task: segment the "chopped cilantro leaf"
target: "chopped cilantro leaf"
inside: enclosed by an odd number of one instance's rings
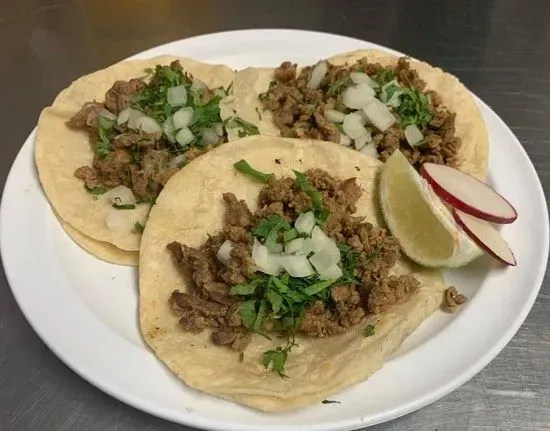
[[[267,89],[264,93],[260,93],[259,98],[262,101],[266,101],[269,97],[269,93],[270,95],[272,88],[279,83],[275,80],[271,80],[269,84],[268,91]]]
[[[261,299],[257,315],[253,327],[254,332],[260,333],[261,332],[261,328],[264,316],[266,312],[266,301]]]
[[[245,327],[252,329],[257,318],[258,314],[256,310],[256,299],[251,299],[244,302],[240,305],[238,309],[241,316],[242,321]]]
[[[136,221],[134,225],[134,230],[138,233],[142,233],[144,229],[143,223],[142,225],[139,221]]]
[[[221,98],[220,96],[213,96],[206,104],[195,107],[193,113],[193,117],[189,125],[189,127],[193,133],[197,133],[203,128],[212,126],[213,124],[221,122],[219,102],[220,102]]]
[[[310,296],[312,296],[324,290],[333,284],[333,280],[324,280],[311,285],[307,287],[303,290],[304,293]]]
[[[350,79],[347,77],[336,80],[336,81],[330,86],[326,92],[326,97],[332,97],[336,96],[342,92],[350,83]]]
[[[263,283],[263,279],[254,279],[248,283],[244,284],[235,285],[231,287],[229,294],[232,295],[250,295],[254,294],[255,290],[259,286]]]
[[[376,74],[374,78],[375,80],[380,86],[381,87],[391,81],[395,78],[395,72],[391,69],[381,68]]]
[[[262,120],[262,116],[260,111],[258,107],[256,107],[255,110],[257,114],[260,121]]]
[[[260,134],[259,130],[257,126],[237,116],[233,116],[225,120],[225,125],[227,129],[232,129],[239,128],[238,135],[240,138],[252,135],[258,135]]]
[[[294,228],[287,230],[283,233],[283,239],[285,243],[297,238],[299,234],[298,235],[298,231]]]
[[[322,404],[326,404],[341,403],[340,401],[326,399],[322,401]]]
[[[321,193],[314,188],[309,182],[305,174],[304,174],[295,170],[294,169],[294,173],[296,177],[295,183],[301,191],[305,193],[311,198],[312,202],[314,208],[320,208],[322,204],[322,197]]]
[[[283,378],[289,378],[285,373],[284,367],[288,357],[288,353],[291,349],[284,349],[280,346],[275,349],[264,352],[263,356],[262,363],[267,370],[271,366],[272,371],[276,373]]]
[[[369,324],[365,327],[364,332],[364,336],[367,337],[373,336],[375,333],[375,327],[371,324]]]
[[[250,177],[258,180],[264,183],[268,183],[271,178],[272,178],[273,174],[268,174],[258,171],[253,168],[243,159],[241,159],[233,165],[235,169]]]
[[[269,289],[266,294],[269,301],[271,305],[272,312],[276,314],[277,313],[278,313],[283,303],[283,297],[279,293],[274,290]]]
[[[85,183],[84,186],[84,188],[89,192],[95,196],[97,196],[101,195],[105,193],[109,190],[107,187],[100,186],[92,188],[88,187]]]
[[[401,88],[402,92],[400,95],[401,102],[395,111],[399,118],[400,127],[404,128],[409,125],[415,124],[422,130],[426,128],[427,124],[432,120],[432,111],[428,97],[417,90],[412,88]]]
[[[96,154],[101,157],[107,156],[111,151],[111,145],[110,141],[111,135],[111,128],[106,128],[100,123],[98,128],[98,132],[99,140],[96,145]]]

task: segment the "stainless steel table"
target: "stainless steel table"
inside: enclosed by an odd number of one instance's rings
[[[369,1],[290,0],[268,1],[100,0],[80,1],[58,0],[0,0],[0,177],[3,185],[10,166],[24,139],[35,125],[39,111],[74,78],[154,45],[199,34],[232,29],[270,27],[302,28],[338,33],[383,44],[438,65],[458,75],[466,85],[489,104],[515,132],[529,153],[548,192],[550,183],[550,0],[459,0],[435,1],[386,0]],[[127,406],[99,391],[72,372],[50,352],[34,333],[18,309],[2,272],[0,283],[0,430],[182,430],[189,429],[157,419]],[[514,339],[488,367],[464,386],[438,402],[406,417],[372,428],[376,430],[550,430],[550,283],[547,278],[533,310]]]

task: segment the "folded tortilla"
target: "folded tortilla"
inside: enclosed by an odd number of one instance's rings
[[[292,175],[292,169],[303,171],[313,168],[320,168],[341,179],[355,177],[364,192],[357,204],[357,213],[375,225],[383,225],[378,202],[377,183],[381,162],[358,152],[326,142],[263,136],[254,136],[223,145],[195,160],[173,176],[159,196],[150,214],[147,227],[142,238],[139,264],[140,324],[143,337],[154,353],[179,378],[192,388],[257,409],[274,412],[292,409],[317,403],[351,385],[364,381],[382,366],[384,362],[401,344],[441,303],[445,286],[441,272],[419,268],[402,258],[392,270],[395,274],[414,274],[422,285],[409,299],[380,314],[372,315],[362,324],[350,329],[345,334],[324,338],[298,337],[285,365],[285,372],[290,378],[283,379],[261,365],[262,352],[285,343],[275,337],[272,341],[255,334],[240,363],[239,354],[225,347],[215,346],[210,340],[210,331],[206,330],[199,334],[184,332],[178,325],[178,318],[168,304],[172,290],[187,291],[191,288],[178,269],[165,245],[175,240],[193,247],[199,247],[209,236],[221,230],[225,209],[221,196],[225,192],[232,192],[240,199],[244,199],[252,211],[256,210],[258,193],[263,185],[236,171],[232,164],[243,158],[256,169],[282,176]],[[366,338],[362,332],[367,324],[375,325],[375,335]]]
[[[489,149],[488,140],[488,135],[483,118],[474,98],[467,88],[454,76],[424,62],[411,59],[409,64],[427,84],[426,90],[434,90],[441,98],[443,106],[456,113],[455,124],[457,137],[461,138],[462,144],[457,155],[458,159],[457,168],[484,180],[487,174]],[[235,77],[233,85],[233,94],[224,101],[222,111],[227,113],[234,112],[243,119],[257,125],[262,135],[280,136],[280,131],[273,121],[273,115],[269,110],[263,111],[263,106],[258,96],[268,90],[270,81],[274,79],[274,68],[254,68],[250,67],[238,72]],[[399,57],[379,50],[359,50],[341,54],[327,59],[332,65],[352,65],[360,59],[365,57],[372,63],[379,63],[384,66],[396,66]],[[229,131],[230,135],[237,132]],[[257,112],[261,112],[261,118]]]
[[[37,127],[34,156],[41,184],[52,207],[64,223],[70,225],[73,239],[78,243],[101,259],[122,264],[129,263],[126,253],[112,253],[113,249],[136,253],[139,248],[141,234],[137,232],[111,231],[104,222],[111,205],[106,196],[94,196],[85,190],[82,181],[74,176],[75,170],[81,166],[91,166],[94,154],[86,131],[70,129],[65,123],[77,113],[85,102],[95,101],[103,101],[107,90],[118,80],[127,80],[145,75],[145,69],[154,68],[156,64],[167,65],[175,60],[179,60],[183,68],[211,88],[222,86],[227,88],[234,76],[234,71],[226,66],[201,63],[190,59],[171,56],[162,56],[144,60],[124,61],[82,77],[75,81],[58,95],[52,105],[42,110]],[[150,209],[149,205],[141,204],[134,210],[124,210],[124,215],[130,218],[132,227],[136,221],[144,222]],[[83,235],[78,235],[75,230]]]

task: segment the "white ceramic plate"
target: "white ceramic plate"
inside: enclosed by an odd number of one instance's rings
[[[33,161],[34,131],[27,139],[14,163],[5,187],[0,218],[1,250],[6,274],[16,299],[27,319],[46,344],[70,367],[90,382],[118,399],[157,416],[201,428],[221,430],[348,430],[392,419],[425,406],[450,392],[479,372],[509,341],[525,319],[538,293],[548,257],[548,214],[542,188],[532,165],[517,139],[495,113],[479,101],[490,135],[490,180],[516,207],[519,213],[518,221],[501,229],[515,253],[519,264],[510,270],[494,269],[487,258],[465,268],[448,272],[445,277],[471,298],[459,314],[450,316],[438,311],[417,330],[383,368],[365,383],[359,384],[334,397],[340,404],[317,405],[300,411],[282,414],[261,413],[193,391],[172,376],[143,345],[138,328],[136,270],[103,263],[82,250],[68,238],[56,220],[40,188]],[[142,58],[163,54],[183,55],[209,62],[221,62],[237,68],[248,66],[275,66],[285,59],[305,64],[344,51],[360,48],[383,48],[366,42],[328,34],[281,30],[251,30],[208,35],[175,42],[146,51],[135,57]]]

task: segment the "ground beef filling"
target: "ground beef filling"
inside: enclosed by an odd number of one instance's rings
[[[178,154],[177,148],[166,139],[162,132],[148,133],[128,129],[125,123],[119,126],[115,121],[109,136],[109,151],[98,152],[97,148],[103,145],[100,135],[100,112],[104,110],[116,115],[125,109],[132,106],[132,101],[147,85],[142,79],[136,78],[127,81],[116,81],[106,93],[104,102],[88,102],[66,123],[68,127],[87,131],[92,149],[95,155],[92,165],[79,167],[73,175],[82,180],[88,190],[103,188],[109,189],[122,185],[131,189],[138,201],[153,201],[173,174],[178,171],[182,161],[177,163],[173,161]],[[212,148],[212,145],[201,148],[192,146],[186,153],[185,161],[190,161]],[[207,103],[214,94],[208,89],[201,93],[201,103]],[[170,64],[170,70],[183,74],[183,70],[178,60]],[[151,80],[150,85],[160,78],[155,74]],[[218,143],[227,141],[223,135]]]
[[[244,201],[238,199],[231,193],[226,193],[222,196],[226,206],[223,231],[211,237],[200,248],[194,248],[173,241],[167,246],[177,265],[193,279],[192,290],[186,292],[174,291],[170,299],[173,308],[180,318],[180,326],[184,331],[199,332],[212,327],[212,341],[218,345],[226,345],[241,352],[250,340],[251,332],[243,326],[238,309],[242,299],[228,294],[231,286],[246,283],[249,277],[255,270],[251,255],[253,240],[251,230],[261,218],[276,214],[293,223],[298,215],[311,207],[311,199],[297,188],[294,180],[289,177],[271,180],[260,192],[258,210],[253,214]],[[306,307],[298,330],[309,336],[320,337],[338,334],[359,323],[368,315],[383,312],[406,298],[419,287],[419,283],[412,275],[401,276],[389,275],[400,255],[399,243],[384,229],[376,227],[351,214],[356,210],[356,203],[361,195],[361,191],[354,178],[338,181],[323,170],[316,169],[305,172],[309,183],[322,193],[324,206],[328,208],[329,214],[324,230],[332,238],[339,243],[348,245],[349,253],[359,256],[354,275],[359,284],[342,284],[331,287],[328,302],[317,300]],[[217,258],[217,250],[227,238],[234,244],[228,265],[223,265]],[[272,328],[272,321],[264,320],[262,329],[269,332]]]
[[[373,77],[386,71],[393,71],[401,86],[415,89],[424,94],[429,95],[431,102],[432,118],[422,132],[425,139],[423,145],[413,148],[407,142],[402,128],[396,125],[382,133],[375,130],[372,134],[381,160],[385,162],[396,149],[400,149],[417,169],[425,162],[430,162],[452,166],[456,165],[457,152],[461,142],[455,135],[455,114],[450,112],[441,105],[441,100],[437,93],[425,90],[426,84],[410,66],[407,58],[400,58],[395,68],[385,68],[378,63],[369,63],[366,59],[362,59],[350,67],[346,66],[335,66],[328,63],[328,71],[319,88],[314,90],[307,87],[312,68],[306,66],[298,75],[296,65],[285,61],[275,71],[275,78],[268,91],[260,96],[264,108],[272,112],[275,123],[284,137],[321,139],[338,143],[340,139],[340,132],[336,125],[327,121],[324,115],[325,109],[336,109],[346,113],[350,111],[342,104],[341,88],[338,84],[346,81],[350,73],[356,71],[364,72]]]

